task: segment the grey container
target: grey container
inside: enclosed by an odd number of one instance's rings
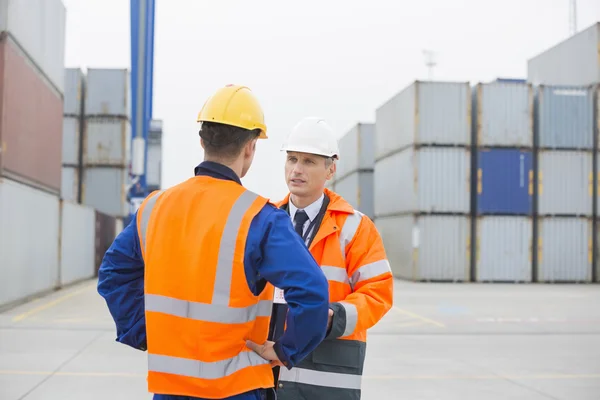
[[[528,61],[527,70],[527,80],[535,85],[545,84],[550,85],[587,85],[600,83],[600,58],[597,53],[600,46],[600,21],[596,23],[537,55]]]
[[[531,217],[519,216],[483,216],[477,218],[476,227],[476,280],[482,282],[530,282],[532,278],[532,239],[533,226]]]
[[[128,179],[128,173],[126,169],[122,168],[98,167],[89,167],[84,169],[83,174],[82,197],[82,203],[92,207],[102,213],[115,217],[123,217],[129,214],[129,207],[126,199]]]
[[[161,186],[162,156],[162,145],[160,142],[156,143],[149,140],[147,147],[146,170],[146,178],[147,184],[159,187]]]
[[[125,69],[88,69],[87,72],[85,96],[85,116],[117,116],[130,118],[131,111],[130,109],[131,105],[130,76],[129,71]]]
[[[386,102],[376,110],[376,142],[375,159],[380,159],[400,149],[413,144],[438,144],[467,146],[471,144],[471,101],[469,84],[464,82],[422,82],[416,81]]]
[[[372,171],[375,163],[375,124],[359,123],[343,136],[339,141],[340,160],[337,162],[336,179],[341,179],[348,175],[357,171]]]
[[[473,92],[473,122],[476,135],[476,145],[480,147],[502,146],[507,147],[533,147],[533,105],[533,89],[530,84],[514,82],[477,83]]]
[[[131,123],[127,120],[118,118],[103,117],[99,118],[86,118],[83,140],[83,164],[86,166],[116,166],[123,167],[128,166],[131,158]]]
[[[545,148],[593,149],[594,123],[594,88],[590,87],[558,86],[540,86],[536,91],[536,111],[537,131],[539,147]]]
[[[470,273],[471,235],[471,220],[468,216],[426,215],[405,215],[399,216],[376,218],[375,223],[384,243],[385,248],[394,276],[403,279],[417,281],[468,281]]]
[[[568,215],[591,216],[593,209],[593,153],[581,151],[540,150],[538,154],[538,214],[543,215]]]
[[[76,167],[62,166],[61,183],[61,198],[72,202],[77,203],[79,196],[79,169]]]
[[[80,127],[79,118],[66,116],[63,119],[62,153],[62,164],[74,166],[79,164],[80,142]]]
[[[592,219],[568,217],[540,217],[538,221],[538,240],[537,244],[538,260],[537,270],[539,282],[590,282],[592,277],[592,232],[593,226]]]
[[[95,251],[96,217],[94,209],[67,201],[61,201],[61,217],[60,266],[59,281],[61,285],[65,285],[91,278],[95,275]]]
[[[471,152],[465,148],[427,147],[415,148],[411,147],[377,162],[374,170],[375,216],[382,216],[406,213],[449,213],[466,214],[470,212],[470,178]]]
[[[374,181],[373,172],[365,171],[356,171],[339,180],[336,180],[335,187],[335,192],[340,195],[355,208],[372,219],[374,218]]]
[[[82,70],[78,68],[69,68],[65,70],[65,87],[63,109],[63,114],[66,116],[81,116],[83,99],[85,78]]]

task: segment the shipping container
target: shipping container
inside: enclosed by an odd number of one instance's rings
[[[130,154],[131,144],[131,126],[129,120],[118,118],[100,117],[98,118],[86,118],[83,140],[83,164],[86,166],[109,166],[128,167],[131,158]]]
[[[79,198],[79,171],[78,167],[62,166],[62,171],[61,192],[60,196],[62,199],[77,203]]]
[[[325,186],[327,188],[333,191],[335,191],[335,176],[334,178],[326,181]]]
[[[386,102],[376,110],[376,134],[375,159],[380,159],[400,149],[413,144],[443,144],[467,146],[471,144],[471,107],[470,88],[468,83],[458,82],[422,82],[416,81]]]
[[[61,0],[0,0],[0,32],[6,31],[12,37],[28,58],[32,60],[36,67],[51,83],[58,92],[63,93],[64,89],[65,28],[66,24],[66,9]]]
[[[74,166],[79,165],[80,147],[80,135],[81,137],[80,128],[80,121],[78,117],[65,116],[63,119],[62,153],[62,164],[65,165]]]
[[[593,209],[593,153],[582,151],[567,151],[539,150],[538,155],[538,213],[542,215],[568,215],[591,216]]]
[[[123,218],[115,218],[115,238],[123,231],[124,227],[124,223]]]
[[[60,246],[60,284],[65,285],[93,277],[95,273],[95,228],[96,218],[94,209],[86,206],[75,204],[65,200],[61,201],[60,220],[61,227]]]
[[[378,218],[374,222],[382,238],[392,270],[394,276],[398,278],[417,281],[469,281],[470,267],[471,220],[469,216],[427,215],[404,215]]]
[[[477,84],[473,92],[473,124],[476,135],[476,145],[480,147],[494,146],[517,147],[533,147],[533,87],[528,84],[496,82]]]
[[[15,46],[10,37],[0,34],[0,175],[43,188],[48,191],[58,194],[61,187],[62,139],[63,102],[59,93],[50,85],[49,81],[37,72],[26,59],[23,53]]]
[[[532,153],[527,150],[497,148],[478,151],[477,172],[477,214],[494,214],[531,215],[533,211],[533,170]]]
[[[375,124],[359,123],[343,136],[339,141],[340,158],[337,162],[336,173],[337,180],[357,171],[373,171],[375,160]]]
[[[116,236],[115,234],[116,228],[116,218],[112,216],[103,213],[96,210],[95,215],[95,251],[94,249],[95,257],[95,275],[97,276],[99,267],[106,252],[113,242]]]
[[[64,101],[63,114],[66,116],[77,117],[82,115],[82,110],[84,87],[85,78],[83,72],[80,68],[69,68],[65,70],[65,80]]]
[[[148,185],[152,185],[160,187],[161,183],[162,161],[162,145],[160,142],[156,143],[149,140],[148,145],[147,153],[146,180]]]
[[[540,86],[536,91],[536,114],[538,142],[540,148],[593,149],[594,123],[594,89],[590,87],[558,86]]]
[[[336,188],[335,192],[340,195],[355,208],[372,219],[374,218],[374,191],[373,172],[361,172],[357,171],[349,175],[347,175],[341,179],[336,181]]]
[[[59,264],[59,197],[10,180],[0,178],[0,268],[2,277],[0,281],[0,306],[23,300],[30,296],[54,289],[58,284]]]
[[[375,215],[382,216],[408,212],[435,213],[460,213],[465,214],[470,212],[470,174],[471,154],[469,150],[464,148],[430,147],[413,148],[411,147],[377,162],[374,173]]]
[[[530,282],[532,275],[532,239],[533,226],[531,217],[519,216],[486,216],[477,218],[476,229],[476,280],[482,282]]]
[[[82,203],[92,207],[101,212],[109,215],[113,217],[123,217],[129,213],[129,206],[126,198],[127,194],[128,174],[128,170],[122,168],[102,167],[86,167],[83,171],[82,198]]]
[[[131,102],[130,81],[129,83],[130,76],[129,71],[125,69],[88,69],[87,73],[85,89],[85,116],[116,116],[130,118],[131,113],[130,106]]]
[[[591,218],[556,217],[541,217],[537,219],[538,231],[537,250],[538,254],[537,277],[539,282],[590,282],[592,275],[592,234],[593,224]]]
[[[550,85],[587,85],[600,83],[600,58],[597,53],[600,46],[600,21],[581,31],[529,60],[527,66],[528,82],[537,85],[545,84]]]

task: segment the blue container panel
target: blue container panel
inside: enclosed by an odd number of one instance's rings
[[[533,169],[532,155],[530,151],[514,149],[491,149],[479,151],[478,155],[477,186],[477,210],[478,214],[499,214],[532,215]]]

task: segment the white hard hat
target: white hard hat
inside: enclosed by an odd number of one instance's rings
[[[333,130],[323,119],[315,117],[307,117],[300,121],[292,130],[292,131],[283,144],[281,151],[293,151],[320,155],[333,158],[339,159],[339,154],[338,143]]]

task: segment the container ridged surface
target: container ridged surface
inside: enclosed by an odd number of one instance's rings
[[[533,147],[533,90],[530,84],[499,82],[492,83],[481,83],[475,86],[475,103],[473,109],[475,113],[475,121],[477,141],[477,146]]]
[[[146,179],[148,185],[153,185],[160,186],[161,184],[162,153],[162,143],[150,143],[149,141],[148,145],[147,156]]]
[[[408,212],[439,213],[470,213],[470,151],[463,148],[422,147],[417,149],[409,148],[377,162],[374,175],[375,205],[375,215],[382,216]]]
[[[129,208],[126,202],[126,186],[128,177],[128,173],[126,169],[105,167],[85,167],[83,173],[82,198],[82,203],[92,207],[101,212],[114,217],[122,217],[127,215]]]
[[[115,238],[116,224],[117,219],[114,217],[98,211],[97,209],[95,212],[95,265],[95,275],[97,275],[99,267],[106,252],[113,242]]]
[[[114,166],[125,167],[129,165],[130,158],[131,138],[131,126],[129,120],[114,118],[89,118],[85,120],[85,127],[83,141],[83,162],[85,166]]]
[[[61,201],[61,237],[60,246],[61,250],[60,259],[60,285],[68,284],[93,277],[95,272],[95,223],[96,216],[93,208],[88,207],[66,201]]]
[[[537,89],[536,114],[539,143],[539,147],[546,148],[593,149],[594,111],[594,90],[589,87],[567,86],[542,86]]]
[[[62,199],[74,202],[78,202],[79,180],[79,172],[77,167],[72,167],[66,166],[62,168],[62,172],[61,191],[60,195]]]
[[[592,203],[593,197],[593,166],[592,152],[576,151],[556,151],[548,150],[538,152],[538,213],[542,215],[574,215],[591,216],[593,209]]]
[[[79,118],[73,117],[65,116],[63,120],[62,152],[62,165],[79,165],[80,136],[80,125]]]
[[[0,0],[0,32],[7,31],[16,41],[40,71],[49,79],[52,84],[61,94],[64,90],[64,70],[66,15],[66,9],[61,0]]]
[[[592,220],[587,218],[555,217],[544,217],[538,219],[538,281],[545,282],[565,281],[572,282],[591,282],[592,268],[592,231],[593,227]]]
[[[55,288],[58,282],[59,264],[59,197],[7,179],[0,178],[0,268],[2,277],[0,281],[0,306]]]
[[[85,116],[117,116],[130,118],[130,111],[131,97],[129,79],[129,72],[124,69],[88,69],[85,86]]]
[[[374,210],[373,197],[374,193],[373,186],[373,172],[355,172],[338,181],[337,179],[335,186],[335,192],[339,194],[355,208],[372,219],[374,218]]]
[[[342,178],[349,174],[359,170],[373,170],[375,161],[375,128],[374,124],[370,124],[360,123],[355,126],[339,140],[340,159],[337,163],[337,169],[336,174],[337,178]]]
[[[464,216],[429,215],[425,216],[404,215],[399,216],[376,218],[375,223],[377,228],[381,235],[394,276],[398,278],[410,280],[463,281],[469,281],[470,259],[470,217]]]
[[[78,68],[69,68],[65,70],[65,86],[64,97],[63,114],[69,116],[81,116],[81,105],[83,98],[82,94],[84,89],[84,75],[82,70]]]
[[[476,273],[477,281],[526,282],[531,282],[532,258],[532,218],[523,216],[486,216],[477,218],[476,233],[477,238],[476,251]]]
[[[0,112],[0,155],[0,174],[44,189],[57,194],[60,192],[62,154],[62,133],[63,105],[61,95],[50,84],[31,64],[9,38],[5,37],[0,43]]]

